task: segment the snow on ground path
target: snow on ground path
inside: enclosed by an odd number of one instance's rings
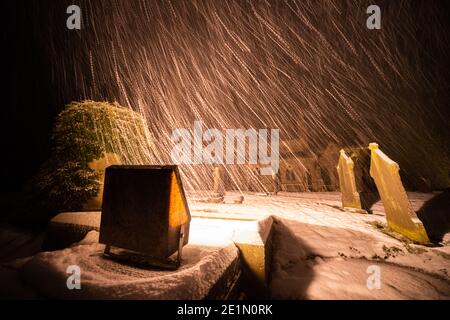
[[[374,214],[360,214],[340,209],[340,193],[298,193],[286,194],[282,193],[277,196],[269,196],[253,194],[244,194],[245,199],[243,204],[224,203],[220,204],[189,201],[190,210],[193,216],[191,240],[200,244],[227,247],[233,234],[233,220],[260,220],[268,216],[276,217],[270,289],[273,298],[318,299],[449,299],[449,276],[450,246],[428,247],[406,243],[398,240],[376,228],[373,223],[382,224],[386,222],[381,202],[374,204]],[[167,278],[158,285],[142,279],[149,276],[158,279],[158,275],[127,270],[100,259],[101,246],[88,238],[80,246],[50,253],[40,253],[27,262],[19,274],[34,288],[43,288],[43,292],[35,292],[23,284],[14,270],[7,266],[0,267],[0,278],[15,286],[17,296],[28,297],[40,296],[49,297],[60,297],[60,291],[67,293],[66,287],[54,288],[51,284],[60,281],[63,286],[67,277],[64,266],[71,262],[85,264],[87,270],[97,270],[87,275],[87,297],[110,297],[111,292],[120,297],[147,298],[175,298],[175,290],[170,291],[172,279]],[[27,255],[29,244],[34,243],[31,235],[16,236],[16,231],[3,234],[0,243],[0,256],[13,259],[16,255],[10,253],[24,251],[23,257]],[[367,268],[372,265],[379,266],[381,273],[381,290],[371,290],[367,289]],[[418,209],[431,196],[422,194],[409,195],[414,209]],[[194,286],[188,280],[186,290],[192,290],[192,296],[201,297],[201,288],[207,288],[198,283]],[[210,251],[203,248],[203,257],[221,260],[229,255]],[[187,278],[177,280],[195,279],[206,271],[194,268],[184,274]],[[226,220],[200,219],[195,218],[218,217]],[[110,275],[116,279],[108,284]],[[230,244],[229,249],[238,250]],[[448,233],[443,239],[449,239]],[[8,295],[15,293],[9,290]]]
[[[273,298],[280,299],[450,299],[450,282],[444,271],[442,274],[423,272],[424,264],[434,262],[435,266],[448,270],[448,261],[439,260],[440,257],[429,253],[413,254],[408,252],[400,245],[390,247],[368,234],[349,229],[336,228],[300,223],[296,221],[284,219],[280,219],[275,222],[274,245],[274,253],[272,265],[270,290]],[[367,284],[373,270],[373,265],[380,271],[380,288],[371,289]]]
[[[380,201],[373,206],[374,214],[360,214],[341,209],[340,193],[291,193],[272,196],[245,194],[244,204],[215,204],[194,202],[190,204],[193,215],[211,215],[235,218],[260,218],[271,215],[279,218],[275,228],[274,257],[271,275],[271,290],[273,298],[348,299],[431,299],[448,298],[450,294],[449,278],[450,256],[450,247],[428,247],[406,243],[398,240],[376,228],[374,222],[379,225],[386,223],[383,206]],[[385,282],[382,290],[368,290],[366,283],[368,277],[367,268],[371,265],[380,265]],[[424,202],[433,196],[428,194],[408,194],[414,210],[418,210]],[[448,233],[444,239],[449,239]]]

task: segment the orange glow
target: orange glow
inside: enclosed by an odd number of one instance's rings
[[[169,226],[174,228],[187,223],[188,218],[186,210],[185,204],[181,195],[181,191],[177,179],[175,172],[172,172],[171,177],[171,185],[169,201]]]

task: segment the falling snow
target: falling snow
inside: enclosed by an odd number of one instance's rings
[[[382,12],[382,30],[367,30],[366,25],[368,1],[347,0],[319,1],[198,1],[76,1],[83,13],[82,30],[61,32],[56,23],[61,19],[58,10],[52,10],[50,27],[40,26],[37,37],[44,37],[56,91],[61,106],[72,100],[88,99],[99,100],[114,100],[143,114],[150,128],[153,149],[145,163],[170,163],[171,135],[175,128],[191,128],[194,121],[201,121],[209,128],[280,128],[281,148],[286,147],[285,141],[298,138],[308,141],[310,152],[314,154],[331,142],[339,146],[367,146],[369,142],[377,141],[383,149],[406,170],[418,176],[434,177],[450,163],[448,148],[441,148],[449,145],[448,126],[444,106],[448,92],[440,89],[445,72],[432,62],[445,56],[449,40],[447,34],[438,31],[445,20],[431,5],[399,1],[385,3]],[[181,168],[186,177],[185,187],[202,188],[208,173],[186,166]],[[243,179],[237,172],[229,170],[233,180]],[[426,23],[431,16],[435,23]],[[41,13],[39,8],[33,8],[33,12]]]

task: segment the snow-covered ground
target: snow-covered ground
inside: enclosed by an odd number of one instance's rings
[[[98,243],[98,232],[92,230],[88,236],[92,239],[86,239],[79,245],[53,252],[41,253],[29,261],[20,270],[20,275],[25,282],[35,288],[39,288],[39,292],[45,297],[62,299],[66,298],[89,299],[172,299],[200,299],[207,295],[209,290],[226,268],[237,257],[237,248],[232,244],[222,247],[211,247],[192,245],[185,247],[183,265],[176,271],[138,268],[107,259],[103,257],[104,246]],[[66,270],[69,265],[77,265],[81,271],[81,290],[68,290],[66,283],[68,276]]]
[[[1,250],[9,250],[11,259],[27,255],[27,249],[20,255],[11,255],[12,248],[21,249],[22,237],[17,236],[13,246],[0,246],[0,251],[3,263],[0,269],[0,281],[5,284],[0,291],[0,296],[5,295],[4,289],[10,287],[6,294],[24,297],[65,297],[70,294],[65,287],[56,287],[54,283],[65,286],[67,263],[79,264],[87,272],[83,278],[83,298],[107,298],[112,296],[127,298],[176,298],[183,297],[200,298],[237,253],[232,241],[237,229],[255,233],[253,220],[261,220],[269,216],[274,217],[273,250],[270,278],[270,290],[272,298],[281,299],[450,299],[450,233],[444,237],[443,246],[430,247],[412,244],[391,234],[382,228],[385,223],[384,211],[380,201],[373,206],[373,214],[362,214],[340,209],[340,193],[281,193],[276,196],[246,194],[243,204],[233,204],[233,198],[239,195],[229,193],[225,199],[225,203],[207,203],[189,200],[190,211],[193,217],[190,235],[190,246],[186,247],[186,260],[179,272],[171,274],[133,268],[102,260],[100,255],[104,248],[97,242],[98,233],[93,232],[83,241],[74,247],[49,253],[40,253],[31,258],[6,262],[8,255]],[[432,196],[427,194],[408,194],[414,209],[419,209],[422,204]],[[379,270],[379,288],[373,288],[374,275],[373,270]],[[175,290],[174,283],[185,282],[183,290]],[[2,231],[0,238],[0,245],[6,241]],[[247,225],[241,220],[249,220]]]
[[[247,218],[259,218],[270,215],[275,217],[274,250],[271,274],[270,290],[273,298],[285,299],[450,299],[450,233],[446,234],[441,247],[429,247],[413,244],[386,233],[379,227],[387,224],[381,200],[372,206],[373,214],[361,214],[340,208],[340,193],[281,193],[276,196],[247,194],[243,204],[230,204],[189,203],[193,215],[222,216],[238,219],[243,216]],[[418,210],[433,194],[410,193],[409,198],[414,210]],[[369,289],[367,284],[372,266],[379,267],[380,273],[380,289]]]

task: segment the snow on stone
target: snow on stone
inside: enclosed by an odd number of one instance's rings
[[[176,271],[147,270],[127,266],[104,258],[102,254],[104,246],[98,243],[98,232],[92,231],[79,243],[67,249],[51,252],[42,252],[12,268],[0,267],[0,280],[8,281],[8,287],[17,281],[16,293],[26,297],[34,297],[38,291],[41,297],[68,298],[198,299],[205,296],[208,290],[239,253],[232,241],[239,237],[248,240],[257,239],[267,217],[274,217],[273,244],[273,256],[270,274],[270,290],[272,298],[283,299],[450,299],[450,234],[445,235],[442,246],[428,247],[399,240],[375,227],[387,223],[381,201],[372,206],[374,214],[361,214],[341,209],[340,193],[281,193],[276,196],[245,193],[243,204],[225,203],[207,203],[188,200],[192,216],[189,245],[185,247],[183,266]],[[67,275],[66,270],[70,264],[79,265],[82,271],[82,290],[68,290],[66,286]],[[367,284],[370,266],[380,267],[381,287],[377,289],[369,289]],[[433,195],[426,194],[408,194],[415,211]],[[29,238],[20,237],[15,241],[19,244]],[[231,192],[227,196],[237,196]]]
[[[20,274],[27,284],[37,289],[44,297],[64,299],[202,299],[211,287],[230,264],[237,256],[237,248],[231,244],[224,247],[208,247],[196,245],[187,245],[183,251],[183,262],[181,267],[175,271],[142,269],[115,262],[103,256],[104,246],[96,242],[97,232],[91,231],[84,243],[59,251],[39,253],[20,269]],[[71,265],[80,266],[82,290],[68,290],[66,283],[68,276],[66,268]]]
[[[430,251],[418,254],[409,253],[405,247],[395,239],[387,242],[380,242],[377,238],[369,234],[353,230],[310,225],[291,220],[282,219],[275,222],[274,255],[272,265],[272,272],[271,293],[273,298],[284,299],[450,299],[450,284],[447,274],[449,265],[448,260]],[[380,289],[370,290],[367,285],[369,265],[380,267],[381,283]],[[434,273],[426,272],[426,269],[435,271]]]
[[[450,299],[449,269],[450,265],[450,249],[448,245],[449,233],[444,238],[445,247],[427,247],[400,241],[384,233],[375,227],[374,223],[385,224],[386,220],[381,200],[373,206],[374,214],[361,214],[341,209],[340,193],[281,193],[276,196],[245,194],[244,205],[192,203],[190,208],[194,215],[212,214],[219,216],[262,218],[271,215],[275,217],[275,226],[270,290],[273,298],[290,299]],[[366,269],[372,265],[380,266],[382,283],[381,289],[369,290],[366,283],[369,276]],[[426,200],[431,198],[433,194],[409,194],[412,206],[417,211]]]

